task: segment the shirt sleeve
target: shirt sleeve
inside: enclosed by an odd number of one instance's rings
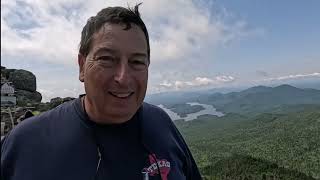
[[[9,132],[1,141],[1,179],[6,180],[10,180],[12,176],[13,172],[13,164],[12,166],[13,160],[13,149],[14,151],[13,145],[14,147],[12,140],[10,142],[9,139],[11,139],[10,134]]]
[[[187,180],[201,180],[202,178],[196,163],[188,146],[183,137],[176,127],[172,121],[172,125],[174,129],[174,130],[178,137],[182,147],[183,147],[186,157],[185,176],[186,174]]]

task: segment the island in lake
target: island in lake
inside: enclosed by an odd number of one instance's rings
[[[169,109],[176,113],[182,118],[187,117],[188,114],[195,113],[201,111],[205,109],[202,105],[192,105],[185,103],[187,104],[176,104],[168,106],[168,110]]]

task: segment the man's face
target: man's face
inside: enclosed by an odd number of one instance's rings
[[[125,25],[119,24],[114,24],[106,23],[99,31],[94,34],[91,42],[89,54],[85,57],[79,54],[80,80],[84,82],[86,94],[86,97],[89,102],[90,109],[96,113],[100,117],[99,121],[109,123],[121,123],[130,119],[136,112],[142,103],[146,93],[148,76],[148,72],[149,58],[147,52],[147,42],[144,33],[138,26],[131,24],[131,28],[127,30],[124,30]]]

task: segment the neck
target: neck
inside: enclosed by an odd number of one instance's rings
[[[84,96],[81,98],[83,110],[86,115],[87,115],[88,119],[98,124],[120,124],[125,122],[131,119],[131,118],[126,119],[122,120],[123,119],[110,118],[106,118],[109,116],[105,114],[107,113],[101,112],[99,112],[98,108],[95,108],[86,96]]]

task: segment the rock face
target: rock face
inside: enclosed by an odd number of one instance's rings
[[[10,73],[14,72],[16,70],[14,69],[6,69],[5,67],[1,66],[1,75],[4,76],[7,80],[9,77]]]
[[[36,78],[34,74],[28,71],[24,70],[15,70],[9,74],[9,78],[8,80],[12,82],[14,85],[16,89],[27,90],[25,91],[35,92],[36,90]]]
[[[21,104],[21,102],[32,103],[36,103],[41,102],[42,97],[40,93],[36,91],[32,92],[24,90],[17,89],[16,91],[16,95],[18,104]]]
[[[38,92],[36,90],[36,76],[31,72],[25,70],[19,69],[20,70],[14,69],[6,69],[5,67],[1,66],[1,77],[7,79],[10,83],[11,81],[15,89],[15,95],[17,98],[17,104],[20,105],[25,105],[28,103],[40,103],[42,99],[42,95]]]

